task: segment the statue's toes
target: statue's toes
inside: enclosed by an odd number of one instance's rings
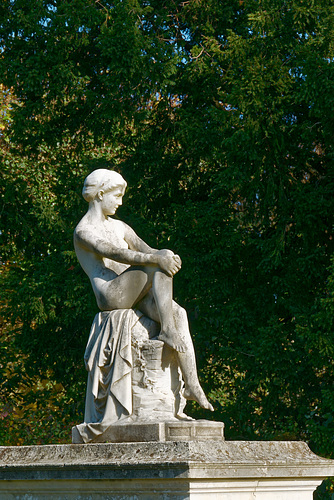
[[[174,348],[177,352],[184,353],[186,350],[185,346],[181,345],[175,345]]]

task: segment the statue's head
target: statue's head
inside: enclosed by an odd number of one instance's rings
[[[105,193],[112,191],[118,188],[124,192],[127,184],[121,175],[117,172],[105,169],[97,169],[89,174],[85,179],[82,194],[84,198],[88,203],[94,200],[97,194],[101,191]]]

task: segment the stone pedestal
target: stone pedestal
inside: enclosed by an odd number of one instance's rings
[[[174,500],[311,500],[315,489],[325,477],[334,475],[334,461],[316,457],[303,442],[238,442],[208,439],[207,441],[168,441],[162,442],[35,446],[29,447],[0,447],[0,500]]]

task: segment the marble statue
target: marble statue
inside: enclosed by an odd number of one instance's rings
[[[201,407],[213,411],[213,407],[206,398],[198,380],[194,349],[189,329],[186,311],[173,300],[173,277],[181,268],[181,258],[170,250],[159,250],[151,248],[125,223],[113,217],[122,200],[126,187],[126,182],[118,172],[98,168],[85,178],[82,195],[89,205],[88,210],[77,226],[74,233],[74,246],[78,260],[90,280],[100,312],[96,317],[93,324],[85,355],[86,368],[93,373],[87,389],[85,423],[77,426],[78,432],[82,435],[84,443],[90,441],[105,430],[108,425],[125,417],[131,417],[132,407],[131,379],[133,368],[131,357],[131,351],[134,345],[130,335],[141,338],[140,328],[145,330],[153,341],[172,356],[180,370],[184,383],[182,390],[182,398],[198,401]],[[111,384],[113,388],[112,403],[108,403]],[[182,418],[182,409],[177,417]]]

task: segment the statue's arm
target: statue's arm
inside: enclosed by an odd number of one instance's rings
[[[154,253],[133,250],[130,248],[120,248],[115,246],[92,229],[88,228],[76,228],[74,235],[74,239],[75,245],[83,250],[88,254],[91,253],[96,257],[103,257],[122,263],[132,265],[151,265],[159,267],[170,276],[173,276],[181,267],[181,262],[178,256],[174,256],[167,255],[162,252],[158,251]],[[148,251],[151,248],[147,246]]]
[[[131,227],[124,223],[123,222],[124,230],[124,238],[130,249],[133,250],[145,253],[152,254],[156,253],[159,251],[157,249],[153,249],[142,240],[135,232]]]
[[[161,266],[161,260],[160,255],[149,252],[137,251],[130,248],[120,248],[114,245],[109,241],[103,238],[100,234],[89,228],[77,229],[74,234],[74,243],[84,250],[90,252],[96,256],[106,258],[129,265],[154,265]]]
[[[174,275],[181,267],[182,263],[180,257],[170,250],[165,249],[161,250],[153,249],[142,240],[135,232],[131,227],[124,223],[123,222],[124,230],[124,238],[130,249],[148,254],[154,254],[159,260],[159,266],[165,270],[165,266],[161,264],[161,259],[167,258],[169,260],[173,263],[173,272],[167,272],[167,274]]]

